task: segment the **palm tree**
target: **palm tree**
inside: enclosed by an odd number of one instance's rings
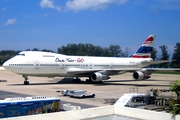
[[[170,103],[169,107],[165,109],[167,110],[165,111],[172,113],[174,115],[180,114],[180,80],[175,80],[177,81],[172,81],[170,84],[170,90],[176,93],[177,95],[177,101],[173,103]]]
[[[177,81],[172,81],[170,84],[170,90],[176,93],[177,95],[177,99],[179,102],[180,98],[180,80],[175,80]]]

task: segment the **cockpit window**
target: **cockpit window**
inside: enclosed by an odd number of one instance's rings
[[[19,54],[16,55],[18,56],[25,56],[25,54],[23,54],[19,53]]]

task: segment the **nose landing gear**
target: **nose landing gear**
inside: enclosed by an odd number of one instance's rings
[[[28,77],[24,75],[23,76],[25,80],[24,81],[24,85],[29,85]]]

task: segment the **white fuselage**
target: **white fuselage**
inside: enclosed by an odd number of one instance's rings
[[[142,64],[142,62],[147,61],[152,61],[152,59],[150,58],[127,58],[107,57],[100,57],[80,56],[70,56],[53,53],[41,52],[25,51],[27,52],[22,52],[16,56],[12,58],[3,64],[3,65],[6,69],[19,74],[29,76],[39,76],[54,77],[58,76],[65,77],[76,77],[75,75],[69,74],[68,74],[67,70],[74,68],[87,70],[85,69],[100,69],[102,70],[107,69],[111,70],[124,68],[141,68],[145,66],[147,66]],[[88,75],[76,75],[79,77],[83,76],[85,77]]]

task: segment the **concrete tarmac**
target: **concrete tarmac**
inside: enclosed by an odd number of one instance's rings
[[[82,81],[78,83],[73,83],[71,78],[57,78],[35,77],[28,77],[29,79],[30,85],[24,85],[24,78],[20,75],[5,70],[1,70],[0,73],[0,80],[7,80],[7,82],[0,82],[0,99],[3,99],[9,97],[16,97],[37,96],[50,96],[59,97],[63,101],[75,103],[80,104],[85,104],[91,106],[104,106],[109,104],[105,104],[105,99],[115,99],[119,98],[122,94],[131,92],[128,90],[131,88],[138,88],[138,92],[141,93],[147,93],[147,90],[152,89],[150,88],[157,89],[168,89],[169,87],[169,83],[174,80],[180,79],[180,75],[155,74],[152,74],[150,79],[146,80],[138,81],[133,80],[132,77],[132,73],[128,73],[120,75],[112,76],[110,80],[105,81],[104,80],[102,84],[90,83],[86,83],[85,80],[87,78],[82,78],[81,77]],[[62,96],[61,93],[55,92],[58,90],[65,90],[63,89],[78,90],[85,90],[90,93],[95,93],[95,98],[91,98],[81,99],[71,98],[66,96]]]

